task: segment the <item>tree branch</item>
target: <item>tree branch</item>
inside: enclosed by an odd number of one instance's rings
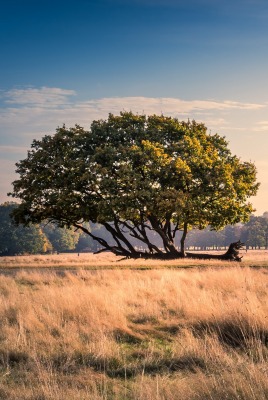
[[[173,240],[169,240],[169,239],[161,227],[162,224],[160,224],[156,217],[150,214],[148,218],[153,228],[160,236],[163,242],[164,247],[167,252],[173,253],[177,253],[177,251],[174,245]]]
[[[144,227],[143,224],[134,226],[129,225],[126,221],[120,221],[121,224],[129,229],[130,233],[129,232],[130,236],[131,236],[137,239],[146,244],[150,252],[153,253],[154,249],[156,253],[162,253],[162,251],[155,245],[150,242],[150,240],[149,240]],[[138,232],[136,230],[137,228]]]

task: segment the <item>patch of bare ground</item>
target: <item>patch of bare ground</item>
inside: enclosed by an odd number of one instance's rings
[[[41,273],[35,270],[18,271],[12,276],[0,276],[0,398],[12,400],[79,400],[83,399],[110,400],[203,400],[207,399],[218,400],[263,400],[268,398],[268,290],[268,278],[265,268],[254,268],[227,265],[223,268],[131,270],[127,269],[93,270],[77,269],[76,274],[66,271],[63,276],[47,270]]]

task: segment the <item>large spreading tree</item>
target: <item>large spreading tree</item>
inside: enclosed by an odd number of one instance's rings
[[[213,229],[220,229],[226,225],[246,221],[254,209],[248,199],[257,193],[256,168],[252,162],[243,162],[236,156],[231,154],[226,139],[216,134],[209,134],[204,124],[193,121],[182,122],[170,117],[154,115],[150,116],[136,115],[130,112],[122,112],[119,116],[109,115],[107,120],[93,121],[89,132],[78,126],[68,129],[64,126],[57,129],[55,134],[44,136],[42,140],[34,140],[26,159],[17,163],[17,172],[20,177],[13,183],[14,189],[11,195],[22,201],[13,213],[17,223],[29,224],[49,220],[61,226],[74,227],[82,230],[99,243],[102,251],[109,250],[118,255],[129,257],[146,257],[173,258],[185,256],[185,241],[188,231],[193,228],[202,229],[209,226]],[[98,236],[86,227],[88,222],[101,224],[109,234],[104,238]],[[140,250],[133,245],[132,237],[141,244]],[[181,230],[180,247],[175,239]]]

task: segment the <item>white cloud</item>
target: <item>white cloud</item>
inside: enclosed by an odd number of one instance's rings
[[[2,143],[20,146],[29,145],[33,138],[39,138],[45,134],[50,134],[54,132],[56,127],[64,123],[68,126],[72,126],[77,123],[88,129],[93,119],[107,118],[109,113],[117,114],[123,110],[141,114],[164,114],[184,120],[189,118],[204,122],[212,130],[231,130],[229,113],[240,112],[255,112],[268,107],[268,105],[254,103],[227,101],[218,101],[213,99],[205,100],[185,100],[178,98],[126,97],[119,97],[96,99],[92,99],[85,101],[74,100],[73,96],[77,95],[76,91],[66,89],[45,87],[31,88],[13,89],[2,93],[1,97],[4,101],[4,107],[0,108],[0,134]]]
[[[265,107],[265,105],[253,103],[245,103],[229,101],[225,101],[221,102],[213,100],[196,100],[188,101],[175,98],[160,98],[138,97],[124,97],[122,98],[105,98],[97,100],[91,100],[83,103],[79,103],[78,107],[96,111],[97,110],[108,113],[109,112],[117,112],[123,109],[130,110],[141,113],[143,112],[147,114],[160,112],[170,114],[186,114],[197,111],[220,110],[241,109],[256,110]]]
[[[111,112],[111,110],[117,112],[124,108],[139,112],[157,112],[161,111],[169,113],[185,113],[202,110],[217,110],[240,109],[250,109],[252,110],[266,107],[262,104],[236,102],[228,100],[227,101],[205,100],[194,100],[188,101],[176,98],[170,98],[130,97],[120,97],[96,99],[80,102],[71,102],[69,98],[76,95],[75,90],[70,90],[58,88],[40,87],[42,88],[35,88],[12,89],[2,94],[6,104],[13,105],[35,108],[55,108],[59,107],[64,109],[74,105],[75,108],[86,109],[96,112]],[[10,108],[13,109],[17,107],[13,106]]]
[[[69,96],[72,96],[76,94],[76,91],[57,88],[42,87],[40,88],[12,89],[4,93],[5,102],[8,104],[12,104],[32,106],[34,107],[38,106],[45,107],[55,107],[65,105]]]

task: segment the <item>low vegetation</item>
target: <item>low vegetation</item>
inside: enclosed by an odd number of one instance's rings
[[[263,400],[268,398],[267,365],[268,353],[268,278],[266,268],[250,268],[243,263],[239,266],[222,262],[221,267],[213,262],[206,261],[207,268],[194,268],[130,270],[125,263],[119,270],[117,263],[112,264],[112,255],[107,255],[110,265],[117,266],[104,270],[77,268],[70,271],[66,270],[30,269],[13,270],[5,267],[6,273],[13,271],[12,275],[0,275],[0,318],[1,322],[0,343],[0,398],[11,400],[156,400],[224,400]],[[96,262],[105,267],[105,255],[99,255]],[[38,264],[38,258],[32,257],[33,263]]]

